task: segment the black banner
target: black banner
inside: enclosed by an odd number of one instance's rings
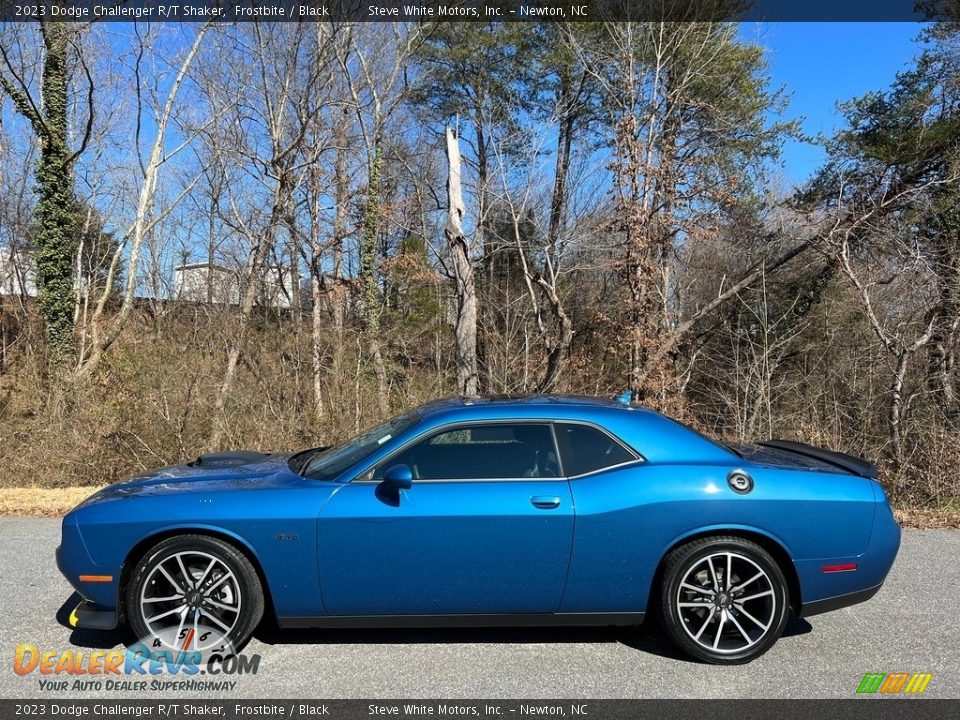
[[[203,720],[218,718],[325,718],[331,720],[366,720],[370,718],[396,718],[403,720],[418,718],[474,718],[480,720],[545,717],[590,720],[717,720],[724,718],[739,720],[766,720],[772,716],[782,720],[841,717],[847,720],[879,720],[907,718],[940,719],[960,716],[960,700],[929,700],[914,698],[827,700],[474,700],[467,699],[435,700],[215,700],[172,698],[168,700],[0,700],[0,717],[42,720],[57,718],[165,718]]]
[[[525,0],[126,0],[0,0],[0,21],[36,22],[54,20],[77,22],[143,21],[148,22],[228,22],[258,20],[285,21],[317,20],[367,22],[415,21],[420,22],[468,21],[547,22],[580,22],[637,20],[846,21],[916,21],[958,17],[958,0]]]

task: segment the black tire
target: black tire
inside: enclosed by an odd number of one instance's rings
[[[789,592],[783,573],[774,559],[760,546],[748,540],[732,536],[718,536],[699,539],[677,548],[666,557],[658,606],[662,626],[675,644],[692,657],[713,664],[743,664],[751,661],[769,650],[781,636],[789,614]],[[758,577],[744,589],[737,588],[746,581],[743,576]],[[731,567],[729,583],[725,577],[727,567]],[[691,587],[704,589],[692,592]]]
[[[242,601],[236,614],[232,618],[232,627],[224,636],[233,652],[237,652],[242,648],[258,625],[263,615],[265,603],[263,591],[257,572],[247,557],[235,547],[219,539],[205,535],[187,534],[169,538],[158,543],[147,551],[135,565],[127,582],[124,599],[127,619],[131,630],[138,639],[146,639],[153,635],[144,615],[140,600],[143,595],[145,585],[159,564],[168,561],[179,553],[201,553],[210,558],[215,558],[232,573],[236,580],[235,589]],[[175,607],[178,600],[170,604]]]

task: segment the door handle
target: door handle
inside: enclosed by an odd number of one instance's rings
[[[530,500],[534,506],[540,509],[552,509],[558,507],[561,501],[559,497],[555,496],[532,496]]]

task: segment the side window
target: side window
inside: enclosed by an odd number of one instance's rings
[[[593,427],[577,424],[557,423],[556,428],[558,445],[562,454],[564,470],[568,476],[580,475],[635,460],[636,456],[607,434]]]
[[[415,479],[430,480],[482,479],[559,477],[559,468],[553,439],[549,425],[530,423],[497,423],[462,426],[436,434],[403,451],[389,460],[384,466],[403,463],[409,465]]]

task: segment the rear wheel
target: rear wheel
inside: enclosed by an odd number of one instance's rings
[[[261,619],[264,607],[264,597],[257,573],[245,555],[229,544],[218,539],[201,535],[182,535],[162,541],[149,550],[137,563],[127,585],[125,601],[131,629],[142,640],[150,640],[154,647],[169,647],[186,650],[215,651],[225,647],[236,651],[245,643]]]
[[[770,555],[756,543],[738,537],[713,537],[694,541],[675,550],[667,557],[660,600],[660,610],[664,627],[676,644],[692,656],[714,664],[738,664],[748,662],[769,650],[783,632],[788,613],[788,590],[782,571]]]

